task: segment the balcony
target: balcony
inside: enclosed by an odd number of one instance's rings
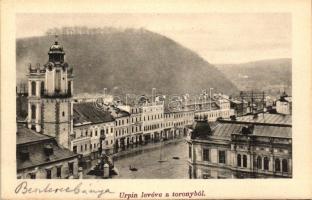
[[[66,93],[61,93],[60,90],[54,90],[56,91],[52,94],[48,94],[46,90],[44,90],[42,96],[44,98],[70,98],[72,97],[72,93],[69,91]]]

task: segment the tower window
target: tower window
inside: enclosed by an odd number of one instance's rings
[[[41,95],[45,94],[44,93],[44,82],[42,80],[41,85],[41,89],[40,87],[41,91]]]
[[[33,105],[31,107],[31,118],[34,119],[36,118],[36,107],[37,106]]]
[[[36,83],[37,82],[33,81],[31,83],[31,95],[34,96],[36,95]]]
[[[55,73],[55,88],[56,92],[59,92],[61,88],[61,72],[58,70],[56,70]]]
[[[68,94],[71,95],[71,81],[68,81],[68,88],[67,91],[68,89]]]
[[[62,114],[63,118],[65,116],[65,112],[63,110]]]

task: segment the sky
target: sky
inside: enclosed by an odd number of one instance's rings
[[[134,28],[143,28],[166,36],[197,53],[207,61],[214,64],[239,63],[266,59],[283,58],[291,58],[291,15],[286,13],[243,13],[245,14],[233,13],[173,14],[141,14],[143,13],[133,14],[106,13],[104,14],[17,14],[16,21],[16,37],[19,38],[44,35],[47,29],[58,27],[58,28],[72,26],[86,26],[92,28],[97,27]]]

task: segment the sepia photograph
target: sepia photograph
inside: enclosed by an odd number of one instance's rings
[[[98,199],[141,200],[161,199],[283,199],[312,198],[312,158],[311,131],[312,91],[311,0],[249,0],[194,0],[190,1],[160,0],[156,2],[137,0],[77,0],[73,1],[53,0],[4,0],[0,2],[1,35],[1,92],[0,199]]]
[[[291,15],[286,13],[234,14],[30,14],[16,15],[16,107],[17,129],[16,139],[17,179],[101,179],[105,178],[118,179],[159,179],[292,178],[292,67],[291,44]]]

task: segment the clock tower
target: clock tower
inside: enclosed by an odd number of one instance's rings
[[[62,46],[56,41],[50,48],[48,54],[49,58],[47,63],[41,67],[39,63],[34,69],[31,65],[29,68],[28,83],[29,88],[28,107],[28,127],[47,135],[55,137],[58,143],[65,148],[70,148],[69,142],[69,137],[73,130],[73,107],[72,103],[73,85],[73,68],[71,67],[64,61],[65,53]]]

